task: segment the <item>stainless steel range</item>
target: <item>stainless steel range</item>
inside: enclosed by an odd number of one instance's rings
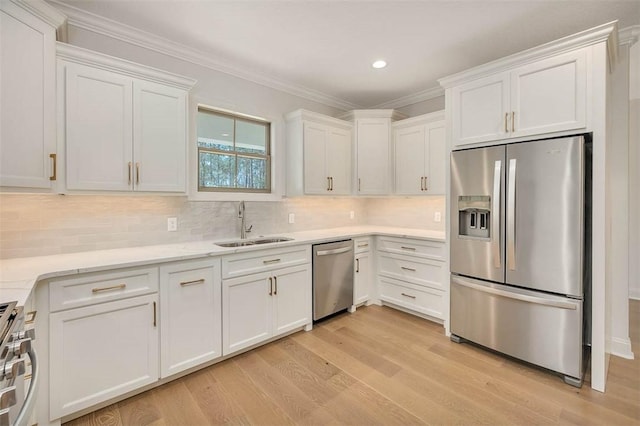
[[[37,363],[35,353],[32,349],[31,343],[35,336],[34,330],[24,330],[24,312],[22,306],[17,306],[17,302],[0,303],[0,335],[1,339],[0,352],[0,426],[19,425],[26,424],[32,408],[37,378]],[[29,366],[29,360],[33,374],[29,385],[25,385],[25,373]]]

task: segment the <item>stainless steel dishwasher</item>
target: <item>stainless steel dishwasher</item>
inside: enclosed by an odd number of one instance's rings
[[[352,239],[340,241],[313,245],[313,317],[314,321],[350,307],[353,303],[354,256]]]

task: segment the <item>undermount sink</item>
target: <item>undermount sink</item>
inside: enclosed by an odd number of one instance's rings
[[[292,240],[292,238],[282,237],[272,237],[268,238],[261,238],[250,240],[242,240],[234,241],[219,243],[214,243],[221,247],[239,247],[256,245],[274,243],[283,242]]]

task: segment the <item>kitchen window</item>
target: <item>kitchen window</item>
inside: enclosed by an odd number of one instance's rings
[[[209,192],[236,192],[271,193],[270,170],[271,166],[270,149],[270,123],[264,120],[243,116],[239,114],[217,111],[199,106],[197,121],[198,173],[198,191]]]

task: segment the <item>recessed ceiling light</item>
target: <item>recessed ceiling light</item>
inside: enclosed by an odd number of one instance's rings
[[[376,60],[372,65],[373,68],[380,69],[386,67],[387,65],[386,61],[382,60]]]

